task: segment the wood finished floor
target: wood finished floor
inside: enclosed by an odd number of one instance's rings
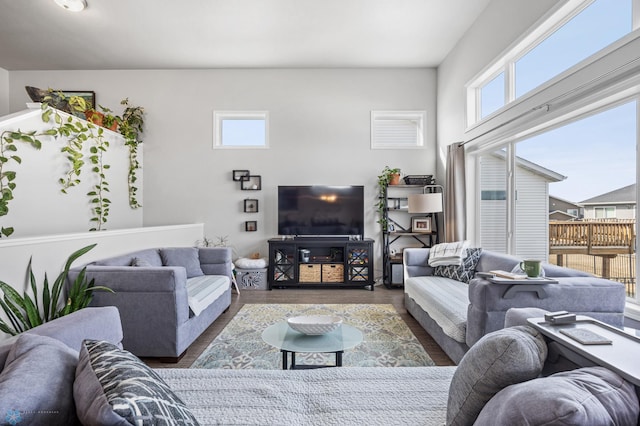
[[[397,311],[434,361],[436,365],[443,366],[455,365],[431,337],[404,308],[403,293],[402,289],[389,289],[383,286],[376,286],[375,291],[360,289],[346,289],[342,290],[326,289],[276,289],[269,291],[243,291],[239,297],[236,293],[232,293],[232,300],[230,308],[217,319],[189,348],[181,360],[177,363],[161,363],[156,360],[147,358],[143,360],[152,368],[188,368],[224,328],[244,304],[259,303],[284,303],[327,304],[351,303],[362,304],[393,304]]]

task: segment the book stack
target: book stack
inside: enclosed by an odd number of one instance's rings
[[[497,277],[515,280],[523,280],[528,278],[526,274],[509,272],[501,270],[491,270],[490,273]]]

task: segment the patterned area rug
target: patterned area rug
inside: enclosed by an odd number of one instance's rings
[[[415,336],[390,304],[245,304],[236,315],[193,364],[190,368],[259,369],[281,369],[282,356],[279,350],[263,342],[261,336],[264,329],[289,317],[301,315],[321,315],[334,314],[342,317],[345,323],[357,328],[363,332],[363,342],[354,348],[345,351],[343,357],[343,365],[353,367],[375,367],[426,366],[435,365]],[[310,354],[296,354],[296,363],[313,365],[334,364],[335,354]]]

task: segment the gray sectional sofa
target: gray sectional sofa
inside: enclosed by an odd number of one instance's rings
[[[407,367],[401,368],[349,367],[302,370],[151,369],[119,346],[123,335],[117,309],[113,307],[84,309],[40,326],[0,344],[0,410],[8,424],[84,425],[111,424],[170,424],[315,425],[319,424],[364,425],[483,425],[616,424],[637,424],[640,409],[634,386],[603,367],[584,368],[540,378],[548,347],[541,335],[531,328],[515,327],[491,333],[475,344],[458,367]]]
[[[551,284],[528,286],[495,284],[483,278],[473,278],[467,283],[440,275],[428,264],[430,248],[410,248],[404,250],[405,296],[405,308],[437,342],[454,362],[458,363],[473,344],[483,336],[504,326],[505,315],[508,309],[532,307],[553,311],[563,310],[591,317],[622,328],[626,295],[624,285],[613,281],[594,277],[584,272],[549,264],[542,264],[546,276],[557,280],[559,284]],[[494,270],[512,271],[522,259],[482,249],[477,265],[473,265],[474,271],[483,272]]]
[[[113,292],[95,291],[90,306],[116,306],[119,310],[124,331],[123,344],[124,348],[140,357],[157,357],[172,361],[179,359],[190,345],[231,305],[232,252],[230,248],[222,247],[205,248],[183,247],[147,249],[92,262],[86,265],[86,277],[97,285],[111,288]],[[83,267],[76,267],[70,271],[68,282],[75,280]]]

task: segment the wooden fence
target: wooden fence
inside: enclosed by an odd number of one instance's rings
[[[624,283],[627,289],[627,296],[635,297],[636,270],[635,265],[635,220],[614,221],[610,220],[588,220],[586,221],[550,221],[549,226],[549,261],[558,265],[580,270],[599,276]]]

